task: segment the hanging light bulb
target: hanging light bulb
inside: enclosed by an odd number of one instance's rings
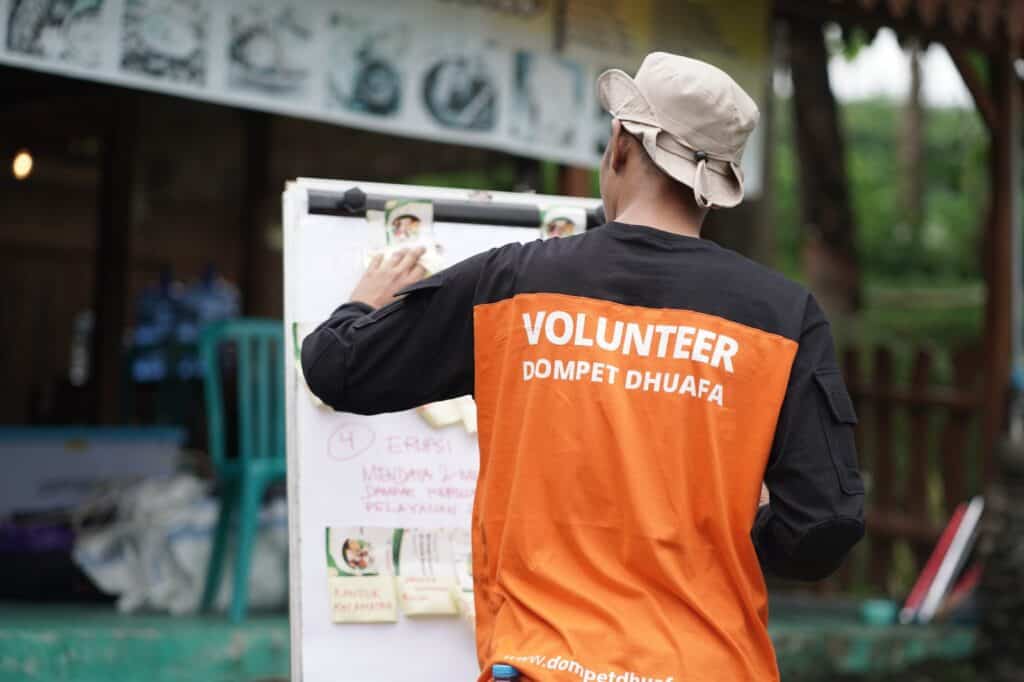
[[[30,152],[26,150],[21,150],[15,156],[12,163],[12,170],[14,177],[18,180],[23,180],[29,177],[32,172],[34,164],[34,160]]]

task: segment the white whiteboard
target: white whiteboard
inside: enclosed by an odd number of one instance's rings
[[[312,190],[342,193],[357,186],[365,193],[429,200],[472,200],[475,194],[465,190],[322,180],[301,179],[287,185],[283,204],[286,354],[287,380],[288,490],[290,534],[290,604],[292,679],[298,682],[397,682],[401,680],[473,680],[479,674],[472,628],[459,617],[410,618],[400,615],[396,623],[335,624],[330,621],[324,529],[334,526],[469,529],[478,459],[477,439],[458,425],[435,431],[413,411],[367,417],[331,412],[312,401],[297,369],[292,329],[311,329],[347,299],[362,269],[361,260],[370,240],[367,219],[308,214],[308,192]],[[449,265],[496,246],[537,239],[538,229],[505,226],[435,223],[434,232]],[[491,192],[493,202],[526,204],[542,208],[572,206],[595,208],[596,200]],[[429,470],[432,483],[442,482],[447,490],[431,489],[432,484],[411,478],[404,487],[412,489],[396,499],[377,483],[387,478],[387,471]]]

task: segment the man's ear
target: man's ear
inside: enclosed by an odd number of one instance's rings
[[[609,156],[608,160],[610,169],[616,173],[620,173],[626,162],[630,151],[629,146],[628,133],[624,128],[618,119],[613,119],[612,124],[611,136],[608,142],[608,148]]]

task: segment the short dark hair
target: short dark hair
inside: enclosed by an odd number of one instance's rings
[[[642,159],[643,167],[647,173],[663,182],[667,188],[671,188],[678,198],[696,210],[700,208],[694,196],[692,188],[670,176],[652,160],[640,138],[623,127],[622,130],[630,136],[631,142],[637,144],[639,154]]]

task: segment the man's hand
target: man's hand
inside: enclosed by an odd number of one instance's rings
[[[364,303],[376,309],[391,302],[395,294],[403,288],[420,280],[425,276],[426,271],[419,263],[419,259],[425,252],[425,248],[419,247],[412,249],[401,249],[385,260],[382,254],[374,257],[349,297],[351,301]]]
[[[770,503],[770,495],[766,485],[762,482],[759,503],[759,507]]]

